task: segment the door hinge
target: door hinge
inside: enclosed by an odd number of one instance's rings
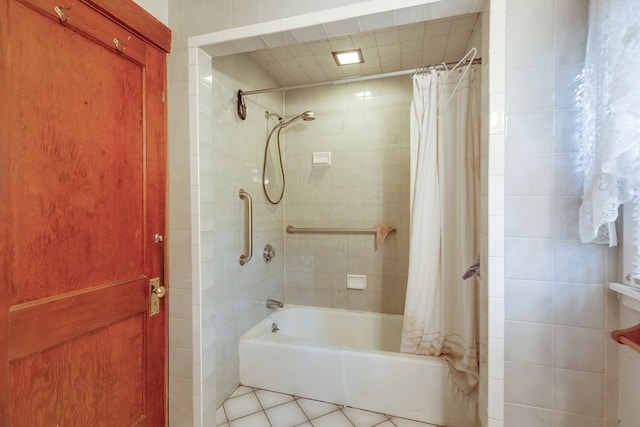
[[[162,91],[161,97],[162,103],[165,103],[166,98],[165,91]]]

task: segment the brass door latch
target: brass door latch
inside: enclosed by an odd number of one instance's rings
[[[160,277],[149,279],[150,291],[150,297],[149,318],[159,313],[160,309],[160,299],[164,297],[167,294],[166,287],[160,284]]]

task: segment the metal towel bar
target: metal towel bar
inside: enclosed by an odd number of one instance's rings
[[[245,248],[244,253],[240,255],[239,262],[241,266],[245,265],[252,257],[253,248],[253,244],[252,205],[252,200],[250,195],[242,189],[240,189],[239,194],[240,200],[247,200],[247,212],[244,231],[245,241],[244,240]]]
[[[302,233],[307,234],[376,234],[376,228],[297,228],[290,225],[286,227],[286,232],[290,234]],[[390,229],[389,233],[390,235],[398,233],[396,227],[390,226],[389,229]]]

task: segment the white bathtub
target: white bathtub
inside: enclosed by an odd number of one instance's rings
[[[258,324],[242,336],[240,343],[240,383],[245,385],[378,412],[450,427],[477,427],[467,408],[452,398],[446,362],[438,358],[411,355],[399,353],[402,322],[402,316],[290,305],[286,305]],[[277,323],[279,331],[272,333],[272,323]]]

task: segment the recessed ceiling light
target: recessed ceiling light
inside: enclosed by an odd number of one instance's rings
[[[335,52],[332,52],[335,61],[338,66],[347,65],[351,64],[364,63],[364,60],[362,55],[362,51],[359,49],[352,50]]]

